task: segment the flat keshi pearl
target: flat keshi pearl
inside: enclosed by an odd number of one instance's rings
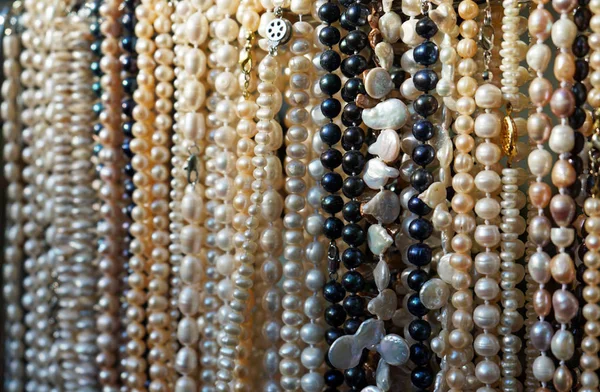
[[[534,113],[528,118],[527,123],[527,131],[530,138],[533,142],[538,143],[544,143],[549,139],[552,128],[552,123],[550,119],[546,114],[542,113]]]
[[[535,149],[529,154],[528,159],[528,164],[530,171],[534,176],[539,177],[543,177],[550,173],[552,169],[552,156],[550,152],[545,150]]]
[[[549,80],[542,77],[537,77],[531,81],[528,91],[532,104],[536,106],[542,106],[547,105],[551,98],[553,89],[551,83]]]
[[[365,125],[373,129],[399,129],[405,124],[408,118],[408,110],[405,104],[397,98],[392,98],[378,104],[373,108],[363,110],[362,114],[362,118]]]
[[[535,348],[540,351],[547,351],[550,347],[553,335],[554,334],[553,329],[550,323],[546,321],[538,321],[533,324],[529,333],[530,338]]]
[[[560,124],[555,126],[552,130],[549,141],[549,145],[552,151],[558,154],[563,153],[569,152],[574,149],[575,139],[575,131],[569,126]]]
[[[539,356],[534,360],[533,367],[533,371],[534,377],[538,380],[542,382],[549,382],[552,378],[554,374],[555,366],[553,360],[546,356]]]
[[[377,224],[378,225],[371,225],[368,230],[367,237],[368,242],[368,246],[372,253],[376,255],[383,254],[393,243],[393,239],[382,226]]]
[[[550,266],[551,258],[547,253],[543,252],[535,252],[530,258],[528,265],[528,270],[534,281],[541,284],[545,284],[549,281],[551,277]]]
[[[544,9],[537,8],[532,11],[528,19],[528,28],[531,35],[539,40],[543,41],[547,39],[550,35],[552,29],[553,19],[552,15],[548,10]]]
[[[497,337],[491,334],[486,334],[482,333],[475,338],[473,346],[476,353],[481,356],[493,356],[497,354],[500,348],[500,344]]]
[[[552,57],[552,54],[549,46],[541,43],[536,43],[530,47],[527,53],[526,59],[528,64],[534,71],[539,72],[544,72],[547,68],[549,64]]]
[[[474,129],[477,136],[484,138],[493,138],[497,137],[500,133],[502,126],[501,119],[498,114],[494,113],[481,113],[475,120],[475,124]]]
[[[391,167],[387,166],[384,162],[378,159],[372,159],[367,162],[365,167],[365,171],[363,177],[364,182],[369,188],[377,190],[384,186],[390,178],[397,178],[400,173],[396,168]]]
[[[551,344],[551,348],[552,352],[557,359],[566,361],[572,357],[574,353],[575,347],[574,336],[570,331],[566,330],[558,329],[555,333],[552,339]]]
[[[198,193],[193,190],[186,192],[181,202],[181,210],[183,218],[188,222],[193,223],[199,223],[202,219],[204,214],[203,201],[202,197]]]
[[[571,48],[572,45],[577,35],[577,28],[574,22],[567,18],[560,18],[554,22],[551,33],[552,41],[558,48]]]
[[[577,175],[572,165],[566,160],[560,159],[554,164],[551,175],[552,183],[556,186],[560,188],[565,188],[571,186],[575,182]]]
[[[473,315],[473,320],[476,325],[484,329],[493,328],[497,326],[500,320],[500,311],[498,306],[491,304],[487,305],[478,305],[475,309]]]
[[[568,117],[574,113],[575,107],[575,99],[573,93],[569,89],[565,88],[560,88],[555,90],[552,96],[550,103],[550,107],[552,111],[556,116],[561,117]]]
[[[501,89],[491,84],[484,84],[478,88],[475,97],[475,101],[478,106],[482,108],[489,109],[496,109],[501,107],[503,101]]]
[[[551,214],[557,225],[562,226],[569,226],[575,217],[576,211],[576,205],[574,201],[570,196],[560,194],[556,194],[551,200],[550,205],[550,210]]]
[[[384,41],[392,44],[396,42],[401,39],[402,35],[402,21],[400,17],[397,13],[393,12],[387,12],[378,20],[378,26],[384,40]]]
[[[426,308],[431,310],[438,309],[447,304],[450,296],[450,288],[445,282],[438,278],[434,278],[429,280],[423,284],[420,291],[419,296],[423,304]]]
[[[398,218],[400,211],[400,201],[398,197],[395,193],[388,190],[382,190],[368,202],[361,207],[362,213],[374,217],[379,222],[383,224],[388,224],[393,222]]]
[[[563,290],[558,290],[553,293],[552,299],[552,305],[554,312],[556,321],[560,323],[569,323],[572,319],[577,313],[579,304],[575,296],[571,293],[567,291]]]
[[[188,39],[192,45],[200,45],[206,40],[208,33],[209,28],[207,19],[203,12],[197,12],[188,17],[185,25],[185,29],[186,35]]]
[[[368,95],[373,98],[380,99],[384,97],[393,89],[394,85],[391,79],[391,77],[388,71],[382,68],[374,68],[368,72],[364,80],[365,89]]]
[[[185,138],[192,141],[197,142],[204,139],[206,127],[204,114],[200,113],[194,112],[185,113],[185,117],[183,119],[183,125],[182,129]]]
[[[397,131],[390,129],[386,129],[381,132],[374,143],[369,146],[368,151],[371,154],[378,156],[385,162],[392,162],[396,160],[400,152],[400,138]]]

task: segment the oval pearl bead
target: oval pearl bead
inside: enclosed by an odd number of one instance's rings
[[[552,341],[553,333],[553,329],[550,323],[546,321],[537,321],[532,325],[530,332],[530,338],[535,348],[540,351],[547,351],[550,347]]]
[[[552,123],[549,117],[544,113],[534,113],[528,118],[527,123],[527,128],[528,134],[531,140],[536,143],[543,143],[547,141],[550,136],[551,131],[552,127]]]
[[[579,304],[575,296],[570,292],[563,290],[558,290],[553,293],[552,299],[552,308],[553,306],[556,321],[560,323],[569,323],[573,317],[577,314]]]
[[[557,224],[557,225],[565,227],[565,226],[569,226],[575,217],[576,211],[576,205],[574,200],[570,196],[558,194],[551,199],[550,204],[550,210],[552,217]]]
[[[192,189],[186,192],[181,202],[181,210],[183,218],[188,222],[193,223],[200,223],[202,220],[204,215],[203,204],[203,199],[197,192]]]
[[[534,176],[539,177],[543,177],[547,175],[552,169],[552,156],[549,151],[536,149],[531,152],[528,157],[528,165],[531,172]]]
[[[503,102],[502,97],[502,93],[500,89],[496,86],[492,84],[484,84],[478,88],[475,97],[475,101],[477,105],[482,108],[489,109],[496,109],[501,107]]]
[[[475,308],[473,315],[473,320],[476,325],[481,328],[492,328],[498,325],[500,318],[500,311],[498,306],[490,304],[491,305],[480,305]]]
[[[555,367],[553,361],[549,357],[545,356],[539,356],[534,360],[533,367],[533,372],[536,379],[543,382],[547,382],[551,380],[554,374]]]
[[[551,343],[551,348],[552,352],[557,359],[566,361],[572,357],[574,353],[575,348],[575,344],[573,335],[569,330],[561,330],[556,331],[553,337]]]
[[[545,284],[549,281],[551,277],[550,268],[550,264],[551,260],[548,254],[544,252],[535,252],[530,258],[528,265],[528,270],[530,274],[534,281],[541,284]]]

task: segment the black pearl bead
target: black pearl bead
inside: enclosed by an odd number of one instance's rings
[[[361,250],[357,248],[347,248],[342,254],[341,258],[344,265],[347,269],[351,269],[356,268],[362,264],[365,260],[365,256]]]
[[[131,163],[127,163],[124,168],[124,171],[127,176],[132,177],[135,175],[135,171]]]
[[[410,360],[415,364],[421,366],[427,365],[431,357],[431,352],[425,344],[419,342],[414,344],[410,348]]]
[[[94,156],[98,156],[98,155],[103,148],[103,145],[101,144],[95,144],[93,148],[93,152]]]
[[[575,62],[575,70],[574,79],[577,81],[582,81],[586,79],[588,74],[589,74],[589,63],[583,59],[577,59]]]
[[[424,69],[417,71],[413,77],[413,82],[416,89],[420,91],[425,92],[435,89],[436,86],[439,80],[437,73],[430,69]]]
[[[137,81],[135,77],[130,77],[123,79],[122,84],[125,93],[132,96],[138,86]]]
[[[409,246],[407,253],[407,258],[410,263],[416,266],[425,266],[431,262],[433,253],[431,248],[429,245],[422,243],[417,243]]]
[[[138,39],[134,36],[126,36],[121,38],[121,46],[123,50],[129,53],[134,53],[137,40]]]
[[[333,145],[337,143],[341,140],[341,134],[342,136],[341,130],[339,126],[333,123],[328,123],[323,126],[320,130],[320,136],[322,141],[329,145]]]
[[[578,154],[582,151],[586,141],[584,135],[579,132],[575,132],[575,141],[574,146],[571,152],[573,154]]]
[[[430,41],[425,41],[417,46],[413,51],[413,56],[416,63],[424,66],[428,66],[432,65],[436,63],[439,57],[439,50],[436,44]]]
[[[418,140],[422,142],[425,142],[433,138],[435,134],[435,127],[430,121],[425,119],[421,119],[414,123],[412,129],[413,136]]]
[[[413,293],[409,298],[407,302],[407,308],[409,312],[413,315],[418,317],[422,317],[426,315],[428,313],[428,309],[424,306],[419,297],[419,293]]]
[[[362,55],[356,54],[357,55],[352,55],[346,58],[342,61],[340,69],[345,76],[350,78],[359,75],[364,72],[367,68],[368,64],[366,59]]]
[[[336,369],[330,369],[325,372],[324,377],[324,381],[327,386],[333,387],[337,387],[341,386],[344,382],[344,377],[342,372]]]
[[[367,386],[367,380],[366,373],[363,366],[359,366],[349,369],[345,370],[344,374],[347,385],[351,386],[353,389],[360,390]]]
[[[362,323],[361,319],[359,318],[348,318],[344,323],[343,328],[346,335],[354,335]]]
[[[333,170],[342,164],[342,153],[335,149],[328,149],[321,154],[320,159],[321,162],[324,167],[330,170]]]
[[[428,220],[423,218],[415,218],[409,225],[408,230],[410,237],[416,240],[423,241],[429,238],[433,231],[433,227],[432,223]]]
[[[573,20],[579,31],[583,32],[588,29],[589,25],[592,15],[591,9],[584,7],[580,7],[576,9],[574,15]]]
[[[346,313],[342,305],[338,304],[333,304],[326,308],[324,317],[327,324],[333,326],[337,327],[342,325],[346,318]]]
[[[435,152],[434,148],[430,145],[426,144],[422,144],[415,147],[413,151],[412,158],[414,162],[421,166],[426,166],[433,162],[435,156]]]
[[[347,54],[352,54],[357,53],[361,51],[369,45],[368,37],[366,33],[361,30],[354,30],[349,32],[344,39],[346,42],[347,49],[352,52]]]
[[[400,70],[395,70],[390,73],[390,75],[396,89],[400,88],[400,87],[405,80],[406,78],[406,74],[404,71]]]
[[[324,45],[330,47],[335,45],[339,42],[341,37],[340,33],[338,29],[332,26],[326,26],[320,30],[319,35],[319,41]]]
[[[369,11],[367,7],[363,5],[357,4],[356,3],[349,6],[344,13],[347,21],[353,26],[356,27],[362,26],[366,24],[369,13]]]
[[[573,43],[572,48],[573,54],[577,57],[584,57],[589,53],[590,49],[590,48],[587,37],[584,35],[581,35],[577,36]]]
[[[431,369],[427,367],[417,367],[412,371],[411,376],[411,383],[418,388],[424,389],[428,388],[432,385],[433,381],[433,373]]]
[[[345,226],[342,231],[342,237],[345,242],[351,246],[357,247],[363,244],[366,240],[366,234],[365,230],[361,226],[357,224],[352,223]]]
[[[122,150],[125,154],[127,157],[131,159],[134,155],[134,154],[130,147],[130,139],[127,138],[123,141],[122,146]]]
[[[326,283],[323,287],[323,295],[326,301],[333,303],[337,303],[343,300],[346,294],[346,291],[342,285],[342,284],[334,280],[330,280],[330,281]]]
[[[365,184],[363,180],[360,176],[350,176],[344,180],[342,188],[343,194],[347,197],[352,199],[357,197],[363,194],[365,189]]]
[[[429,279],[429,275],[426,270],[419,269],[411,271],[407,279],[408,286],[413,290],[419,292],[424,283]]]
[[[92,62],[90,66],[90,68],[93,74],[98,77],[102,76],[103,73],[100,67],[99,62]]]
[[[414,101],[413,106],[415,112],[423,117],[427,117],[433,115],[437,110],[439,105],[437,99],[433,95],[427,94],[422,94]]]
[[[93,130],[94,134],[98,136],[100,133],[104,128],[102,124],[100,123],[96,123],[95,125],[94,123]]]
[[[362,215],[360,210],[360,206],[361,206],[360,202],[351,200],[343,206],[342,212],[343,216],[346,221],[354,223],[358,222],[362,219]]]
[[[122,17],[121,18],[121,24],[124,29],[129,33],[133,33],[135,28],[136,21],[134,15],[129,13],[124,13]]]
[[[128,117],[132,118],[133,108],[134,110],[135,105],[136,105],[134,100],[132,99],[124,99],[123,101],[122,99],[121,107],[123,114],[127,116]]]
[[[578,129],[582,127],[586,119],[586,114],[585,110],[580,107],[575,107],[575,109],[573,113],[569,118],[569,125],[574,129]]]
[[[346,126],[359,126],[362,122],[362,108],[358,107],[358,105],[354,102],[349,102],[344,108],[342,112],[342,123]]]
[[[344,207],[344,203],[342,197],[338,195],[327,195],[322,199],[321,204],[322,208],[325,212],[329,214],[334,215],[340,212]]]
[[[328,217],[325,221],[323,227],[324,235],[329,239],[333,240],[341,237],[343,228],[344,228],[343,222],[339,219],[335,217]]]
[[[341,89],[342,85],[340,77],[332,73],[328,73],[320,77],[319,86],[322,92],[328,95],[333,95],[337,93]]]
[[[121,128],[122,128],[122,131],[126,137],[133,138],[133,130],[134,122],[132,121],[128,121],[124,122]]]
[[[92,90],[97,97],[100,98],[102,94],[102,87],[99,81],[92,84]]]
[[[354,126],[346,128],[342,137],[342,146],[345,150],[360,149],[365,139],[365,135],[363,130],[359,127]]]
[[[342,14],[340,18],[340,25],[343,29],[348,31],[353,30],[354,30],[355,26],[349,22],[345,13],[342,13]]]
[[[128,216],[131,220],[133,211],[136,206],[135,204],[131,203],[132,204],[128,204],[125,208],[125,212],[127,216]]]
[[[131,74],[137,74],[139,70],[137,66],[137,61],[134,57],[130,56],[121,56],[120,61],[122,65],[124,71],[125,71]]]
[[[326,330],[325,335],[325,339],[327,344],[330,345],[336,340],[340,337],[344,335],[344,331],[340,328],[330,328]]]
[[[135,186],[132,180],[130,179],[125,179],[124,184],[124,188],[126,193],[130,196],[132,195],[135,190]]]
[[[425,169],[416,169],[411,176],[411,185],[420,193],[424,192],[433,182],[433,175]]]
[[[332,2],[328,2],[320,6],[318,11],[318,15],[321,20],[326,23],[331,24],[339,20],[341,13],[339,8],[336,4]]]
[[[586,86],[582,83],[581,82],[577,82],[572,86],[571,90],[575,98],[575,102],[576,106],[582,106],[585,104],[587,97],[587,90]]]
[[[365,281],[363,276],[359,272],[352,270],[345,273],[342,278],[342,284],[346,291],[354,293],[364,290]]]
[[[581,157],[572,154],[569,158],[568,161],[571,165],[577,174],[582,174],[583,172],[583,161]]]
[[[410,198],[408,202],[408,207],[409,211],[420,216],[424,216],[429,214],[432,210],[425,202],[418,197],[418,195],[416,195]]]
[[[321,67],[327,71],[332,72],[336,70],[340,66],[341,62],[341,56],[335,51],[330,49],[323,51],[319,59]]]
[[[424,341],[428,340],[431,334],[431,326],[427,321],[419,319],[414,319],[409,325],[409,333],[411,337],[415,340],[420,341]]]
[[[346,152],[343,156],[342,167],[345,173],[349,175],[356,175],[362,172],[366,163],[365,158],[360,151],[356,150],[351,150]]]
[[[340,114],[341,110],[341,104],[337,99],[333,98],[327,98],[321,103],[320,107],[323,115],[328,118],[332,119],[336,117]]]
[[[438,29],[437,25],[435,23],[429,16],[425,16],[418,21],[415,28],[416,33],[420,36],[426,39],[430,39],[437,33]]]
[[[102,42],[101,40],[96,40],[98,41],[94,41],[90,46],[91,51],[97,56],[101,56],[102,54],[101,46]]]
[[[362,80],[358,78],[352,78],[347,80],[342,90],[342,98],[347,102],[353,102],[359,94],[367,94]]]
[[[104,108],[103,104],[100,102],[96,102],[92,107],[93,112],[98,116],[100,115]]]
[[[360,317],[364,315],[365,303],[365,299],[357,295],[350,295],[345,298],[343,302],[343,306],[349,317]]]

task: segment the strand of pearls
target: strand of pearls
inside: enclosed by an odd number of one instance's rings
[[[586,303],[583,307],[582,312],[585,319],[584,332],[584,336],[581,345],[583,352],[580,359],[580,365],[582,372],[579,379],[580,383],[580,392],[589,391],[597,391],[599,386],[598,376],[596,372],[600,365],[598,357],[599,346],[598,337],[598,323],[600,319],[600,307],[598,304],[598,299],[600,295],[598,267],[598,262],[600,259],[599,249],[600,219],[600,205],[599,200],[594,196],[587,198],[584,205],[584,210],[587,216],[585,224],[585,228],[588,234],[585,239],[585,244],[587,251],[583,258],[583,262],[587,268],[583,275],[585,286],[583,290],[583,296]]]
[[[173,138],[172,154],[173,176],[177,183],[172,194],[172,211],[180,213],[182,218],[180,225],[179,244],[183,256],[179,272],[182,285],[178,300],[179,310],[182,316],[178,324],[177,335],[181,346],[176,356],[175,367],[180,375],[175,384],[175,391],[180,392],[195,391],[199,390],[197,375],[199,360],[198,346],[201,332],[198,320],[202,301],[209,297],[201,298],[200,291],[204,276],[210,276],[209,271],[204,271],[209,255],[201,249],[208,239],[205,231],[201,224],[205,216],[203,189],[199,184],[204,168],[200,157],[204,150],[206,127],[204,114],[200,109],[206,98],[206,89],[203,80],[206,70],[206,56],[200,48],[208,38],[208,21],[203,12],[197,9],[188,0],[178,3],[176,11],[173,15],[173,29],[176,43],[175,52],[176,77],[175,84],[175,109],[176,133]],[[206,294],[211,295],[210,291],[206,289]],[[208,284],[208,278],[204,283]]]
[[[551,324],[543,319],[550,314],[551,306],[550,293],[544,288],[551,278],[550,269],[550,256],[542,249],[549,243],[551,223],[544,213],[544,209],[548,206],[552,193],[549,185],[543,182],[543,178],[549,174],[552,164],[552,155],[544,149],[544,143],[548,140],[552,126],[550,118],[543,111],[549,100],[552,87],[549,81],[543,77],[551,58],[551,50],[544,42],[549,36],[553,20],[549,11],[544,8],[544,3],[540,2],[530,13],[528,21],[528,27],[529,33],[535,42],[529,49],[526,57],[529,66],[538,76],[530,82],[529,93],[532,103],[536,108],[536,112],[528,117],[527,128],[530,140],[538,146],[529,153],[528,162],[529,171],[536,179],[529,185],[529,200],[534,209],[537,209],[537,215],[532,217],[528,223],[529,240],[536,247],[536,251],[529,257],[528,268],[531,278],[539,285],[532,298],[534,310],[538,317],[538,321],[534,323],[530,330],[529,338],[533,343],[533,347],[541,353],[533,362],[532,367],[533,375],[541,384],[542,388],[546,388],[546,383],[551,380],[555,369],[553,360],[547,356],[546,351],[550,349],[550,341],[553,331]],[[545,86],[548,93],[540,96],[536,92],[537,86]]]
[[[551,40],[559,51],[554,60],[554,74],[561,86],[553,92],[550,102],[550,107],[554,115],[558,117],[560,123],[553,127],[549,140],[549,148],[559,156],[552,169],[551,175],[552,183],[558,188],[559,194],[553,195],[549,205],[551,215],[558,228],[551,228],[551,240],[558,252],[550,261],[551,277],[562,287],[554,292],[552,298],[555,320],[560,323],[560,329],[555,332],[551,342],[552,353],[560,361],[553,377],[553,383],[557,391],[570,391],[574,382],[572,374],[566,363],[575,353],[575,340],[572,332],[566,328],[578,311],[578,300],[568,289],[575,280],[575,263],[566,249],[574,243],[575,233],[572,223],[576,215],[577,206],[572,196],[567,193],[569,187],[575,183],[577,175],[573,166],[568,158],[575,145],[575,132],[569,123],[568,117],[572,115],[575,109],[575,97],[571,90],[575,68],[575,62],[571,49],[577,34],[577,28],[570,15],[576,6],[578,1],[560,1],[556,0],[551,3],[556,11],[560,13],[560,17],[552,26]],[[549,94],[550,89],[540,89],[540,93]]]
[[[169,313],[169,323],[166,327],[169,335],[165,349],[168,353],[167,362],[168,375],[167,380],[169,389],[173,389],[173,385],[176,378],[174,367],[174,355],[179,347],[176,334],[180,313],[177,306],[180,286],[179,271],[181,261],[180,252],[176,252],[176,258],[171,257],[171,248],[170,221],[169,217],[170,211],[170,172],[169,167],[171,159],[170,142],[170,133],[173,126],[173,97],[174,93],[173,82],[175,76],[173,65],[175,55],[173,49],[173,39],[171,35],[171,16],[173,12],[173,5],[167,0],[158,0],[154,5],[155,18],[154,27],[156,34],[153,40],[156,47],[154,58],[156,65],[154,73],[155,78],[158,82],[155,87],[156,102],[154,103],[155,115],[152,156],[159,164],[151,171],[159,181],[155,194],[160,198],[153,206],[157,211],[155,227],[160,229],[154,234],[159,236],[163,246],[157,246],[154,251],[162,253],[158,256],[163,258],[163,262],[170,265],[170,276],[166,277],[169,294],[165,294],[167,301],[164,311]]]
[[[286,154],[285,171],[287,175],[285,181],[286,196],[285,201],[285,215],[283,219],[285,228],[284,245],[283,289],[285,293],[282,299],[282,320],[285,324],[281,330],[281,337],[284,342],[279,351],[282,357],[279,367],[282,376],[280,382],[283,389],[287,391],[299,391],[302,374],[302,367],[300,361],[301,349],[298,343],[302,327],[305,321],[302,310],[303,296],[301,292],[303,277],[310,291],[320,290],[325,277],[317,269],[309,276],[304,274],[305,251],[306,247],[304,229],[308,222],[305,218],[307,190],[308,186],[304,178],[306,174],[306,167],[310,150],[306,143],[308,139],[310,115],[307,108],[310,103],[310,96],[308,92],[312,84],[311,75],[312,63],[306,55],[312,50],[313,27],[308,23],[301,20],[303,16],[310,13],[310,1],[298,1],[291,4],[292,12],[298,16],[298,21],[292,25],[292,39],[289,45],[290,55],[288,62],[289,78],[289,89],[284,93],[289,106],[285,119],[288,129],[286,136]],[[322,351],[306,351],[304,360],[310,364],[320,363],[323,357]],[[318,220],[317,225],[322,222]]]
[[[498,353],[501,345],[495,331],[500,321],[500,308],[495,302],[500,291],[498,283],[501,260],[497,248],[500,244],[501,236],[498,223],[501,207],[496,195],[501,186],[501,178],[497,171],[502,154],[501,148],[492,141],[501,134],[502,119],[498,110],[503,104],[501,89],[491,83],[492,74],[488,68],[491,57],[491,47],[486,47],[484,53],[483,84],[476,89],[473,103],[482,110],[475,120],[474,133],[484,141],[475,148],[475,159],[483,168],[474,178],[475,187],[484,197],[479,198],[474,206],[474,211],[483,223],[477,224],[473,238],[483,251],[477,254],[474,260],[475,269],[480,276],[475,283],[474,294],[485,302],[476,306],[473,312],[473,323],[484,331],[477,335],[473,343],[474,352],[483,359],[476,364],[475,375],[484,386],[478,388],[478,392],[490,391],[500,379],[500,371]],[[491,10],[489,2],[484,12],[484,25],[488,30],[491,26]],[[481,38],[493,41],[486,30]]]
[[[4,384],[8,392],[21,392],[24,388],[25,365],[24,358],[25,345],[23,339],[25,332],[25,326],[23,321],[24,309],[21,302],[22,290],[21,285],[23,263],[25,259],[24,247],[26,238],[25,227],[26,222],[25,209],[24,180],[22,172],[24,168],[22,125],[20,117],[23,107],[18,95],[23,93],[19,80],[22,70],[19,60],[21,49],[19,26],[15,21],[21,9],[14,6],[9,12],[2,40],[4,81],[2,82],[0,112],[2,120],[3,150],[3,173],[7,183],[7,191],[5,244],[3,249],[4,262],[2,268],[4,302],[6,309],[6,318],[4,328],[5,344],[4,359],[5,379]]]
[[[596,1],[590,1],[589,7],[592,13],[592,17],[590,21],[590,25],[591,33],[587,39],[591,49],[589,60],[590,70],[590,74],[589,78],[591,86],[587,96],[587,102],[592,108],[596,108],[600,107],[600,27],[600,2]]]
[[[118,391],[119,375],[115,366],[119,358],[119,340],[116,334],[121,329],[120,310],[121,274],[124,261],[123,254],[124,249],[121,241],[117,240],[125,235],[122,225],[126,221],[121,208],[122,189],[120,183],[123,158],[120,148],[122,138],[120,112],[120,104],[122,93],[121,83],[117,83],[120,71],[118,37],[121,30],[117,21],[121,13],[119,9],[120,1],[108,1],[102,3],[98,10],[101,19],[98,31],[103,36],[100,48],[102,56],[94,69],[104,72],[99,81],[102,91],[98,104],[100,108],[97,141],[102,148],[98,154],[100,185],[98,193],[101,200],[100,213],[101,219],[97,227],[99,238],[99,268],[102,273],[98,286],[100,293],[98,304],[100,311],[96,324],[99,333],[97,341],[100,352],[96,359],[100,369],[100,381],[105,391]]]
[[[52,281],[50,261],[46,252],[48,248],[48,238],[44,235],[49,223],[50,215],[44,207],[48,198],[46,184],[48,176],[46,162],[48,150],[52,142],[47,139],[44,112],[47,101],[43,88],[47,76],[44,69],[44,63],[46,59],[46,49],[43,40],[48,22],[44,13],[47,2],[24,1],[23,25],[26,29],[22,35],[23,51],[20,58],[21,64],[24,69],[20,79],[26,89],[23,99],[25,107],[22,113],[22,122],[26,127],[23,131],[23,138],[27,146],[23,151],[24,160],[28,166],[24,172],[24,178],[27,184],[24,193],[28,203],[24,215],[30,217],[25,226],[26,241],[25,250],[27,257],[24,265],[27,276],[24,281],[25,295],[23,299],[24,308],[28,311],[25,317],[25,324],[28,329],[25,335],[26,350],[25,355],[27,364],[26,369],[27,384],[24,389],[29,392],[38,391],[44,392],[52,390],[51,358],[49,354],[52,344],[52,334],[50,301],[54,298],[50,288]]]

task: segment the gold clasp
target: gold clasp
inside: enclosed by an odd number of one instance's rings
[[[251,76],[250,76],[253,66],[252,50],[254,37],[254,32],[249,32],[246,37],[246,41],[243,50],[240,55],[240,59],[239,63],[241,71],[244,76],[244,84],[242,94],[246,100],[250,95],[249,89],[250,85]]]
[[[512,111],[512,105],[509,101],[506,106],[507,110],[507,115],[504,117],[503,122],[501,140],[503,153],[507,156],[508,160],[508,166],[510,167],[512,160],[517,154],[517,139],[518,137],[516,124],[513,119],[511,115]]]

